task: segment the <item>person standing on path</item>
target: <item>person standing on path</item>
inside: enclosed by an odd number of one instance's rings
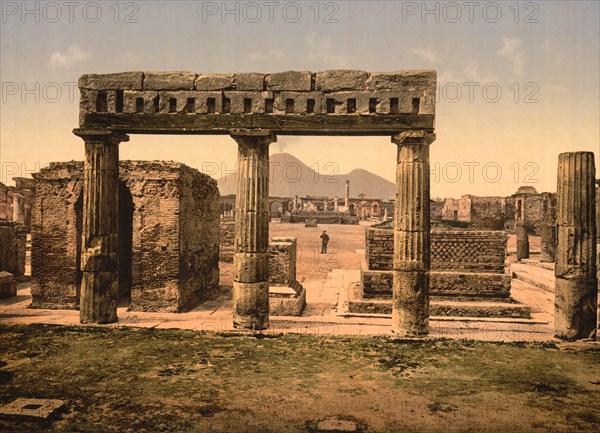
[[[329,241],[329,237],[324,230],[320,237],[321,239],[321,254],[326,254],[327,252],[327,245]]]

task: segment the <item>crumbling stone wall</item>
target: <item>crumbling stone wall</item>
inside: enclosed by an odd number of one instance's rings
[[[14,222],[0,221],[0,271],[5,271],[11,273],[16,280],[25,275],[26,234],[26,230],[24,226]]]
[[[465,296],[507,298],[510,294],[510,276],[504,273],[505,252],[507,239],[507,233],[500,231],[446,230],[431,230],[431,259],[430,294],[441,296]],[[393,231],[388,229],[366,228],[366,259],[368,269],[362,272],[363,291],[365,297],[382,297],[391,296],[393,276],[392,272],[394,243]]]
[[[215,181],[195,170],[175,162],[149,162],[121,161],[120,168],[119,211],[120,215],[120,297],[131,297],[131,308],[141,310],[181,311],[192,308],[203,299],[208,299],[218,286],[219,218],[218,192]],[[81,230],[82,162],[51,163],[35,175],[37,192],[33,218],[32,249],[33,305],[38,307],[77,308],[79,301]]]
[[[296,266],[297,242],[296,238],[273,238],[269,244],[269,283],[283,285],[292,286],[296,281]]]
[[[507,233],[500,231],[447,230],[432,230],[430,246],[431,252],[431,270],[465,270],[473,272],[504,272],[505,251],[507,238]],[[366,228],[366,257],[368,268],[372,270],[392,270],[394,239],[392,230],[370,228]]]

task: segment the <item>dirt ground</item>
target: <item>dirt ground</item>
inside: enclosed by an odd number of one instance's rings
[[[274,223],[269,224],[270,238],[284,236],[297,237],[297,278],[300,283],[317,280],[324,280],[329,272],[333,269],[360,269],[361,256],[355,250],[365,248],[365,229],[367,225],[356,225],[322,224],[315,228],[306,227],[302,224]],[[232,263],[220,262],[221,285],[231,285],[233,281],[232,276]],[[330,237],[327,254],[320,254],[321,243],[320,236],[324,229]]]
[[[454,340],[409,341],[383,337],[349,337],[288,334],[276,335],[207,334],[193,331],[123,328],[0,325],[0,406],[18,397],[64,399],[65,409],[48,422],[0,416],[0,431],[15,433],[44,431],[49,433],[254,432],[261,433],[314,432],[319,421],[331,417],[356,423],[358,433],[432,432],[594,432],[600,420],[600,378],[597,367],[600,362],[600,347],[593,343],[562,347],[552,344],[503,344]]]

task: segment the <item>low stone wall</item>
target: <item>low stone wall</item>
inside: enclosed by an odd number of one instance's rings
[[[5,271],[11,273],[16,280],[23,279],[25,272],[26,250],[26,236],[27,238],[26,228],[22,225],[14,222],[6,221],[0,221],[0,271]]]
[[[298,211],[291,214],[282,215],[281,220],[282,223],[303,223],[308,219],[315,219],[318,224],[345,224],[358,225],[358,217],[349,215],[350,214],[339,212],[324,212]]]
[[[503,273],[507,238],[506,232],[501,231],[442,230],[431,230],[431,271],[463,271],[485,273]],[[368,270],[382,270],[391,271],[393,266],[394,235],[393,230],[370,228],[366,228],[366,242],[365,251]]]
[[[510,286],[511,278],[509,274],[452,272],[438,271],[431,271],[430,276],[430,295],[446,297],[473,297],[496,298],[508,298],[510,294]],[[392,298],[393,271],[362,271],[363,298]]]
[[[269,285],[283,285],[292,286],[296,281],[296,268],[297,242],[296,238],[282,237],[276,237],[271,239],[269,246]]]

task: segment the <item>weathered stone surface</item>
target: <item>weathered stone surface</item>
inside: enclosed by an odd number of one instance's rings
[[[364,71],[354,70],[329,70],[327,71],[317,72],[315,82],[316,90],[325,91],[332,91],[334,92],[344,90],[363,90],[365,89],[368,73]]]
[[[267,75],[266,80],[266,88],[269,90],[304,91],[310,91],[312,88],[312,76],[310,71],[287,71],[285,72],[275,73]]]
[[[159,93],[155,91],[131,91],[125,90],[123,96],[123,113],[138,113],[138,101],[140,98],[144,100],[142,105],[143,111],[141,112],[151,114],[156,112],[156,100],[159,96]]]
[[[234,78],[234,82],[236,90],[245,91],[263,91],[265,87],[265,74],[259,73],[236,73]]]
[[[371,73],[366,83],[366,90],[407,90],[413,88],[419,88],[426,89],[430,91],[435,89],[437,79],[437,75],[435,71],[427,70],[409,70],[389,73]]]
[[[53,399],[23,398],[18,398],[12,402],[1,407],[0,408],[0,415],[4,415],[47,419],[50,415],[64,406],[65,402],[61,400]]]
[[[124,241],[120,243],[120,298],[130,288],[132,310],[155,311],[185,311],[195,307],[201,301],[211,299],[218,286],[218,254],[219,250],[218,205],[218,193],[216,181],[182,164],[162,161],[121,161],[119,179],[120,234]],[[64,163],[52,163],[35,175],[37,194],[34,210],[32,241],[32,306],[38,308],[78,308],[81,275],[78,264],[81,241],[82,209],[82,185],[83,169],[81,161]],[[131,281],[122,278],[130,273]],[[126,244],[126,239],[130,239],[131,245]]]
[[[27,235],[25,227],[18,223],[10,221],[0,221],[0,271],[5,271],[10,273],[17,279],[21,279],[25,274],[26,250],[26,239]]]
[[[556,282],[555,319],[555,336],[569,340],[587,338],[596,330],[598,293],[597,286],[596,263],[595,189],[595,176],[594,155],[590,152],[570,152],[559,155],[558,173],[557,212],[558,237],[555,272]]]
[[[524,222],[518,221],[516,225],[517,251],[517,260],[520,260],[528,258],[530,253],[529,248],[529,240],[526,226]]]
[[[96,90],[142,90],[143,82],[143,72],[120,72],[122,73],[100,74],[87,74],[80,77],[78,85],[81,88]]]
[[[143,90],[193,90],[195,85],[196,76],[196,72],[145,72],[144,75]]]
[[[268,328],[269,304],[268,264],[269,224],[269,144],[277,139],[268,131],[252,130],[254,131],[232,131],[231,135],[238,144],[238,185],[236,198],[235,239],[233,310],[233,327],[251,329],[264,329]]]
[[[322,108],[322,92],[299,92],[283,91],[275,94],[274,103],[274,113],[279,114],[285,114],[286,112],[288,100],[293,100],[293,110],[291,114],[308,114],[308,101],[312,100],[311,105],[312,103],[313,110],[311,114],[319,114],[323,113]]]
[[[12,274],[5,271],[0,271],[0,299],[4,299],[16,296],[17,292],[17,285],[15,280]]]
[[[195,85],[195,89],[202,91],[225,90],[234,90],[234,74],[200,74],[196,80]]]
[[[401,133],[392,137],[392,142],[398,145],[396,182],[398,190],[398,199],[395,204],[394,237],[394,255],[393,266],[394,272],[393,293],[392,330],[400,336],[411,337],[422,336],[428,334],[429,312],[430,226],[429,144],[435,139],[435,135],[421,131],[419,132]]]
[[[273,92],[267,91],[258,92],[258,91],[253,92],[249,91],[226,91],[222,93],[224,97],[229,99],[230,103],[230,113],[237,114],[248,113],[260,114],[265,113],[265,99],[273,99]],[[251,101],[249,107],[245,106],[247,100]],[[248,107],[250,111],[246,111]]]

